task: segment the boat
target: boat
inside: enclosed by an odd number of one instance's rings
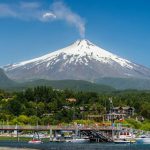
[[[134,140],[121,139],[117,139],[113,141],[115,142],[113,143],[118,144],[132,144],[137,142]]]
[[[35,132],[33,135],[32,141],[31,139],[28,143],[31,144],[39,144],[43,143],[41,140],[39,135],[38,132]]]
[[[37,139],[33,139],[28,142],[30,144],[39,144],[43,143],[41,140]]]
[[[89,142],[89,139],[79,138],[72,138],[74,139],[69,139],[65,140],[66,142],[77,143],[85,143]]]
[[[142,135],[137,138],[136,139],[137,143],[146,144],[150,144],[150,136],[144,135]]]
[[[135,137],[135,136],[132,132],[126,131],[122,131],[121,133],[120,131],[119,138],[120,139],[127,139],[128,140],[136,138]]]
[[[136,135],[132,133],[134,132],[128,131],[121,130],[123,131],[119,132],[119,135],[114,138],[114,143],[119,144],[131,144],[136,143],[135,136]]]
[[[71,130],[70,134],[66,134],[68,135],[63,138],[65,138],[65,142],[78,143],[86,143],[90,141],[89,137],[85,136],[84,137],[82,136],[81,138],[81,135],[79,135],[78,125],[75,131],[75,132],[74,134]],[[67,132],[69,133],[68,130]],[[65,132],[65,131],[64,130],[64,132]]]

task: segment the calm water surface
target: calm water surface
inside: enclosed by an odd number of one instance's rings
[[[150,150],[150,145],[146,145],[142,144],[143,145],[137,144],[111,144],[89,143],[85,144],[69,143],[51,143],[37,144],[30,144],[23,142],[18,142],[20,143],[14,142],[0,142],[0,150]]]

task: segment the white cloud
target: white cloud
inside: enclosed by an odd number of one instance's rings
[[[9,17],[16,18],[22,20],[36,20],[44,22],[60,20],[64,21],[73,26],[77,28],[82,38],[83,36],[84,38],[85,30],[85,23],[83,19],[77,14],[74,12],[62,2],[54,2],[51,6],[50,4],[50,9],[43,9],[41,3],[35,2],[21,2],[15,5],[5,4],[0,4],[0,18],[5,17]]]
[[[52,18],[56,18],[56,15],[50,12],[45,12],[47,13],[44,13],[42,17],[44,18],[42,19],[48,20]]]

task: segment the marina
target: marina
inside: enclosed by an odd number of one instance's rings
[[[49,138],[48,136],[46,137],[50,139],[48,140],[51,141],[63,141],[65,140],[64,131],[70,133],[68,132],[72,132],[72,136],[79,136],[80,138],[84,136],[88,137],[90,141],[97,142],[113,142],[113,139],[115,135],[119,134],[119,133],[121,129],[112,127],[104,127],[86,126],[81,126],[75,125],[77,126],[0,126],[0,130],[2,135],[3,135],[3,133],[7,132],[11,133],[11,136],[15,136],[17,137],[17,141],[19,141],[19,137],[23,136],[22,133],[24,131],[30,131],[33,135],[34,136],[35,134],[40,137],[39,134],[40,131],[45,131],[49,132]]]
[[[93,125],[93,126],[76,125],[61,126],[28,126],[16,126],[7,125],[3,126],[0,126],[0,136],[3,137],[9,137],[13,139],[14,137],[16,142],[22,142],[21,140],[22,138],[31,139],[27,142],[30,144],[41,144],[43,143],[42,139],[46,139],[46,142],[53,142],[51,143],[58,142],[63,142],[70,143],[68,142],[75,143],[85,143],[89,142],[100,143],[115,143],[119,144],[126,143],[134,143],[136,142],[141,143],[150,144],[150,133],[148,132],[147,131],[145,135],[140,135],[140,132],[144,133],[142,132],[144,131],[137,131],[139,130],[134,131],[130,128],[117,127],[111,126],[104,127],[98,126],[97,127]]]

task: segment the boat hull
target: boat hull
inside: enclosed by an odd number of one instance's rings
[[[126,140],[128,139],[123,140],[119,139],[120,140],[114,140],[114,143],[117,144],[132,144],[137,142],[134,140]]]
[[[71,140],[66,140],[66,142],[77,143],[84,143],[89,142],[89,139],[69,139]]]
[[[39,144],[44,143],[40,140],[32,140],[27,143],[31,144]]]

